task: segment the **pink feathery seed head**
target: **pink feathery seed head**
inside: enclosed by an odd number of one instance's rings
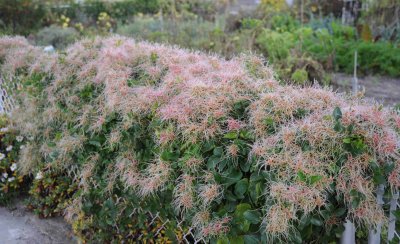
[[[400,172],[398,169],[397,171],[393,171],[390,175],[389,174],[388,181],[393,188],[398,189],[400,188]]]
[[[195,203],[194,200],[194,189],[193,185],[194,177],[190,175],[186,174],[180,176],[177,180],[177,185],[174,190],[174,199],[173,204],[178,212],[181,211],[185,212],[186,211],[193,208]]]
[[[264,221],[263,221],[266,227],[266,232],[271,235],[287,235],[290,225],[289,223],[293,217],[294,216],[293,211],[288,208],[281,205],[274,205],[269,209],[265,218]]]
[[[202,74],[206,74],[209,68],[207,64],[202,63],[199,63],[192,65],[188,67],[188,71],[195,77],[198,77],[204,75]]]
[[[201,228],[202,226],[206,226],[206,224],[208,224],[211,218],[210,212],[206,210],[200,210],[200,211],[196,213],[192,219],[192,227],[197,228]]]
[[[208,225],[203,227],[201,231],[202,235],[207,237],[212,236],[217,236],[225,234],[230,231],[228,230],[230,229],[228,225],[230,223],[231,219],[230,217],[225,217],[223,218],[217,219],[213,221],[209,224]]]
[[[394,154],[399,147],[398,142],[399,144],[397,137],[395,136],[395,132],[391,133],[387,131],[383,131],[382,133],[374,133],[373,136],[373,146],[377,151],[379,153],[383,155],[387,155]]]
[[[203,159],[192,157],[194,158],[190,158],[186,160],[185,159],[185,164],[189,169],[193,171],[197,171],[198,169],[203,163],[204,162]]]
[[[171,172],[171,168],[169,164],[160,159],[156,162],[149,165],[139,183],[140,185],[139,193],[143,196],[149,195],[154,193],[156,191],[163,187],[167,181],[169,177]]]
[[[172,141],[175,139],[175,133],[172,131],[162,131],[161,133],[160,131],[159,138],[159,142],[162,146],[163,145]]]
[[[230,131],[234,130],[238,130],[242,128],[242,123],[239,121],[231,118],[227,120],[228,126],[228,130]]]
[[[252,150],[251,151],[251,155],[253,155],[257,157],[265,156],[263,155],[266,153],[266,149],[262,144],[258,143],[257,144],[253,144]]]
[[[199,190],[200,190],[199,196],[202,201],[204,205],[208,205],[208,204],[222,196],[221,188],[219,185],[215,184],[208,184],[206,185],[202,185]]]
[[[178,75],[182,73],[183,71],[181,66],[179,65],[170,65],[169,68],[170,72],[174,75]]]
[[[235,144],[232,144],[228,146],[227,149],[228,154],[233,158],[236,158],[238,155],[239,151],[239,147]]]
[[[152,66],[145,68],[146,73],[153,79],[158,79],[160,76],[162,72],[162,71],[161,67],[157,66]]]

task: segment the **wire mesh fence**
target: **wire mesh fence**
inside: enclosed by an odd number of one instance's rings
[[[8,88],[0,74],[0,113],[10,113],[14,105],[14,100],[13,102],[11,95],[10,97],[7,91],[7,87]]]
[[[176,219],[177,225],[176,227],[178,231],[175,233],[176,241],[177,239],[180,243],[191,244],[204,244],[208,242],[203,238],[196,235],[194,229],[190,227],[187,231],[184,225],[184,221],[177,218]],[[161,223],[160,227],[157,229],[153,235],[154,239],[162,232],[166,232],[167,224],[172,220],[161,218],[159,213],[153,214],[150,212],[148,212],[149,219],[151,220],[148,224],[149,226],[154,225],[158,224],[156,223]],[[142,233],[139,237],[140,240],[143,236],[143,234]]]

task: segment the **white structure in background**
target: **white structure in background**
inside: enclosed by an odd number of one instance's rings
[[[294,3],[294,0],[286,0],[287,5],[290,7],[292,7]]]
[[[44,49],[44,52],[50,53],[55,51],[55,48],[51,45],[44,47],[43,51]]]

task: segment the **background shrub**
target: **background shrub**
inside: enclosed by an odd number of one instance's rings
[[[79,35],[79,34],[75,29],[68,27],[67,28],[56,26],[49,26],[51,27],[46,27],[41,30],[36,34],[35,41],[37,45],[47,46],[50,45],[58,49],[62,49],[71,44],[78,39]]]

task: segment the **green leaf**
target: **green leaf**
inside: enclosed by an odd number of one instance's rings
[[[341,217],[346,213],[346,209],[344,208],[340,208],[336,209],[334,213],[336,217]]]
[[[244,240],[246,244],[257,244],[261,243],[259,239],[258,240],[257,236],[253,235],[244,235]]]
[[[217,244],[229,244],[229,239],[228,238],[224,236],[225,237],[219,237],[218,241],[217,239]]]
[[[301,171],[300,170],[297,174],[298,177],[300,181],[305,182],[307,181],[307,176]]]
[[[179,159],[179,153],[170,151],[163,151],[160,156],[162,160],[167,161],[175,161]]]
[[[245,179],[243,179],[236,183],[234,191],[236,196],[240,198],[243,198],[245,193],[247,192],[248,186],[249,185],[248,180],[246,177]]]
[[[397,220],[400,220],[400,210],[395,210],[397,211],[392,211],[393,215],[395,216]]]
[[[221,157],[223,153],[223,148],[221,147],[216,147],[215,149],[214,147],[213,153],[216,157],[217,156]]]
[[[395,166],[395,164],[393,163],[386,163],[384,166],[384,170],[385,174],[389,174],[394,170]]]
[[[222,172],[228,163],[229,162],[228,159],[225,159],[221,161],[218,163],[218,168],[220,172]]]
[[[243,175],[242,172],[238,170],[232,169],[230,173],[222,177],[222,182],[226,188],[233,184],[237,182],[241,179]]]
[[[101,147],[101,143],[98,141],[91,140],[90,142],[89,140],[89,144],[97,147]]]
[[[311,218],[310,222],[312,222],[310,223],[316,226],[322,226],[323,224],[324,223],[320,220],[316,218]]]
[[[334,126],[334,130],[337,132],[341,132],[343,129],[343,127],[340,121],[337,121]]]
[[[246,211],[251,209],[251,205],[247,203],[242,203],[238,205],[237,204],[236,209],[234,215],[234,220],[237,224],[237,226],[242,232],[246,232],[248,231],[250,227],[250,223],[249,221],[245,219],[244,214]]]
[[[257,170],[256,172],[252,173],[250,177],[250,182],[254,182],[261,181],[264,179],[263,175],[259,174]]]
[[[336,107],[333,112],[333,114],[332,114],[334,119],[337,120],[338,120],[342,118],[342,113],[340,108],[338,107]]]
[[[227,199],[229,201],[236,201],[237,199],[235,195],[229,190],[227,190],[224,195],[225,199]]]
[[[251,164],[246,160],[241,160],[239,165],[242,171],[244,172],[248,172],[250,169]]]
[[[341,226],[338,226],[335,230],[335,235],[338,239],[339,238],[343,235],[345,228],[342,224]]]
[[[220,157],[215,155],[213,155],[208,159],[207,164],[207,168],[210,170],[214,169],[216,167],[220,160]]]
[[[224,208],[227,212],[231,213],[235,211],[237,203],[235,202],[237,201],[231,201],[227,200],[229,201],[225,204]]]
[[[351,138],[344,138],[343,140],[343,144],[344,143],[350,144],[351,142]]]
[[[236,217],[240,219],[244,219],[244,214],[246,211],[251,209],[251,205],[247,203],[241,203],[236,206],[235,215]]]
[[[245,130],[242,130],[239,135],[240,135],[241,138],[247,140],[252,140],[254,139],[254,135],[249,131]]]
[[[323,177],[319,175],[314,175],[310,177],[309,182],[312,186],[314,184],[316,183],[322,179]]]
[[[261,220],[261,215],[258,211],[252,210],[246,210],[248,211],[244,212],[244,218],[250,222],[250,223],[255,224],[259,223]]]
[[[331,218],[331,213],[327,210],[321,210],[320,212],[322,217],[326,220]]]
[[[379,172],[374,172],[373,179],[374,183],[378,185],[383,184],[387,183],[386,182],[386,179],[384,175],[383,176],[380,172],[378,173]]]
[[[294,242],[295,243],[302,244],[303,242],[301,235],[299,232],[299,231],[296,230],[292,237],[292,239]]]
[[[236,131],[233,131],[226,133],[224,136],[225,139],[236,139],[238,137],[238,133]]]
[[[299,225],[299,229],[302,230],[307,226],[309,225],[310,221],[310,216],[308,215],[303,215],[300,220]]]
[[[229,239],[229,243],[232,244],[243,244],[245,243],[244,240],[243,236],[235,236],[237,237],[232,237]]]

